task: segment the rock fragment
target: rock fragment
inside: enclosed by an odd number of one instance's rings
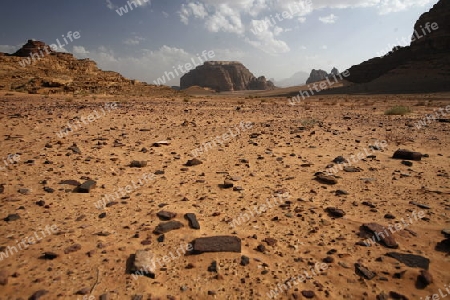
[[[202,161],[196,158],[193,159],[189,160],[188,160],[185,165],[188,166],[195,166],[199,165],[203,163]]]
[[[157,213],[157,216],[162,220],[167,221],[172,219],[176,217],[177,214],[172,212],[166,211],[161,211]]]
[[[335,207],[329,207],[324,210],[332,217],[337,218],[343,218],[341,217],[345,216],[345,212],[341,209],[339,209]]]
[[[337,178],[333,176],[329,175],[326,175],[322,173],[318,173],[320,174],[316,175],[315,179],[320,182],[326,184],[333,185],[338,183]]]
[[[355,263],[355,270],[356,274],[363,277],[368,280],[369,280],[373,279],[376,275],[377,274],[371,271],[365,267],[358,263]]]
[[[426,270],[428,270],[430,261],[429,259],[422,256],[411,254],[404,254],[395,252],[391,252],[386,254],[386,256],[391,257],[401,262],[410,267],[420,268]]]
[[[418,152],[414,152],[409,150],[404,149],[400,149],[396,151],[393,156],[394,159],[398,159],[409,160],[420,161],[422,157],[422,153]]]
[[[131,273],[138,275],[142,275],[147,276],[155,279],[156,273],[155,255],[150,251],[146,250],[139,250],[137,251],[136,251],[132,265],[130,269]]]
[[[241,241],[238,237],[232,236],[215,236],[211,237],[197,238],[192,242],[193,246],[193,252],[197,254],[207,252],[234,252],[241,253]]]
[[[374,236],[374,240],[379,241],[385,246],[389,248],[394,248],[394,249],[398,248],[398,244],[395,239],[392,232],[391,233],[388,229],[381,225],[376,223],[367,223],[362,225],[362,229],[370,231]]]
[[[187,213],[183,216],[188,220],[189,224],[189,225],[192,229],[196,229],[196,230],[200,229],[200,225],[197,219],[195,214],[193,213]]]
[[[173,230],[176,230],[181,228],[185,226],[180,222],[178,221],[171,221],[164,223],[160,223],[155,229],[153,232],[153,233],[158,234],[163,234],[169,232]]]
[[[77,188],[77,192],[80,193],[89,193],[91,189],[95,188],[97,182],[93,180],[87,180]]]

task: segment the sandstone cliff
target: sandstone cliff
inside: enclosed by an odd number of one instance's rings
[[[256,78],[244,65],[239,62],[231,61],[208,61],[181,77],[180,82],[181,89],[185,89],[194,86],[198,86],[213,89],[217,91],[227,91],[250,90],[262,90],[273,89],[274,85],[263,76]]]
[[[360,84],[347,88],[347,92],[429,92],[450,90],[450,0],[440,0],[430,11],[423,14],[415,24],[410,46],[394,48],[391,52],[384,56],[371,59],[358,65],[353,66],[349,69],[350,75],[347,79],[351,82]],[[434,30],[426,29],[428,21],[428,29],[432,23],[436,23],[439,28]]]
[[[95,62],[88,59],[76,59],[72,54],[53,51],[49,46],[42,42],[29,40],[23,47],[13,54],[0,53],[0,90],[5,90],[21,92],[45,94],[60,94],[64,93],[83,94],[113,94],[142,95],[152,95],[163,92],[168,93],[176,93],[168,87],[148,85],[135,80],[131,80],[124,77],[118,73],[110,71],[103,71],[98,68]]]

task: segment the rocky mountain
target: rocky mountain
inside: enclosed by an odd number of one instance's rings
[[[325,71],[320,69],[318,70],[313,69],[310,74],[309,78],[307,79],[306,84],[308,84],[324,80],[328,77],[332,77],[339,74],[339,71],[335,68],[334,67],[330,73],[328,73]]]
[[[273,89],[274,85],[263,76],[256,78],[242,63],[235,61],[207,61],[202,65],[198,66],[193,70],[181,77],[180,82],[181,89],[186,89],[192,86],[198,86],[213,89],[217,91],[228,91],[251,90],[262,90]]]
[[[349,69],[350,75],[347,79],[357,85],[346,88],[346,92],[390,92],[394,93],[405,92],[429,92],[450,90],[450,0],[441,0],[430,9],[431,10],[422,15],[415,24],[410,46],[402,47],[395,47],[385,56],[371,59],[358,65],[353,66]]]
[[[176,93],[168,87],[150,85],[134,80],[130,80],[115,72],[100,70],[95,62],[89,59],[77,59],[72,54],[57,52],[43,42],[38,41],[29,40],[23,47],[13,54],[0,53],[0,90],[5,90],[30,93],[35,94],[62,94],[66,93],[81,94],[104,94],[151,95],[163,92]]]

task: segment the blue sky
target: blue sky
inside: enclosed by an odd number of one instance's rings
[[[176,0],[135,0],[138,7],[124,0],[43,0],[39,1],[23,0],[3,0],[0,12],[0,52],[14,52],[29,39],[41,40],[48,44],[52,44],[70,31],[80,33],[80,38],[66,45],[65,50],[80,58],[88,57],[96,61],[100,68],[119,72],[127,77],[151,83],[174,66],[187,63],[204,51],[215,51],[214,60],[239,60],[256,75],[278,80],[289,77],[296,72],[320,68],[329,71],[336,66],[341,72],[353,65],[378,55],[412,35],[414,23],[423,12],[428,11],[438,0],[233,0],[229,1],[209,0],[188,1]],[[127,6],[129,11],[120,16],[117,10]],[[179,85],[179,78],[171,81],[167,85]]]

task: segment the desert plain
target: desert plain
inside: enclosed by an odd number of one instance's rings
[[[244,95],[162,95],[153,97],[36,95],[2,92],[0,96],[1,201],[0,238],[1,250],[10,254],[0,260],[1,299],[334,299],[444,299],[450,289],[450,183],[449,122],[450,112],[428,121],[424,117],[450,105],[450,93],[390,95],[317,95],[290,106],[287,98]],[[233,236],[241,240],[241,252],[173,253],[200,237]],[[130,258],[140,250],[151,251],[162,263],[156,264],[155,276],[133,275],[129,268]],[[403,224],[390,231],[387,238],[396,240],[387,245],[380,240],[368,245],[363,242],[374,236],[365,229],[370,222],[386,227]],[[337,157],[347,158],[358,156],[347,171],[336,167],[332,182],[317,180],[316,175],[326,171]],[[189,165],[194,150],[239,126],[242,121],[249,127],[205,149],[196,157],[200,164]],[[164,221],[158,217],[161,210],[184,226],[161,235],[153,232]],[[92,118],[65,136],[58,135],[71,121],[85,119],[114,102],[114,108]],[[421,161],[394,159],[393,154],[398,148],[423,153]],[[385,115],[386,110],[399,105],[409,107],[411,112],[404,115]],[[195,230],[183,216],[194,212],[201,227]],[[80,193],[75,186],[89,180],[97,182],[85,193]],[[97,205],[107,195],[115,194],[120,187],[123,191],[119,198]],[[413,261],[400,261],[387,253],[414,255]],[[135,185],[146,174],[152,178]],[[420,120],[426,120],[426,126],[416,126]],[[146,162],[136,168],[132,161]],[[260,208],[269,201],[274,205]],[[383,147],[372,146],[382,142]]]

